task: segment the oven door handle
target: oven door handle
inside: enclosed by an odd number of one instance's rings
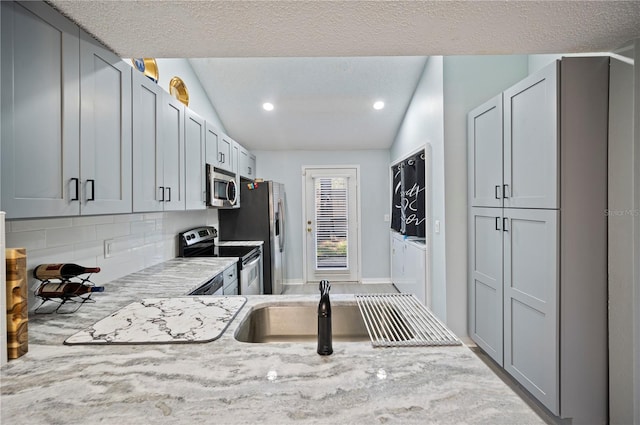
[[[249,263],[243,264],[243,269],[246,268],[252,267],[257,263],[260,261],[260,255],[257,255],[254,260],[250,261]]]

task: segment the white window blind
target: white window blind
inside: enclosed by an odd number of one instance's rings
[[[320,177],[315,179],[316,231],[316,269],[348,269],[348,179],[344,177]]]

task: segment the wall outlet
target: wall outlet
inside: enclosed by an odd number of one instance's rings
[[[440,220],[435,220],[434,223],[434,230],[435,234],[439,234],[440,232]]]
[[[384,222],[389,222],[390,220],[390,216],[389,214],[385,214],[383,220],[384,218]]]
[[[104,242],[104,258],[108,258],[112,257],[113,253],[112,252],[114,243],[114,239],[105,239]]]

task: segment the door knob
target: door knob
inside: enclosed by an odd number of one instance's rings
[[[307,232],[312,232],[312,228],[311,227],[307,227]]]

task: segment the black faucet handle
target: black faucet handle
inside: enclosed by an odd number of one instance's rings
[[[321,280],[319,285],[319,289],[322,295],[328,294],[330,290],[330,282],[327,280]]]

